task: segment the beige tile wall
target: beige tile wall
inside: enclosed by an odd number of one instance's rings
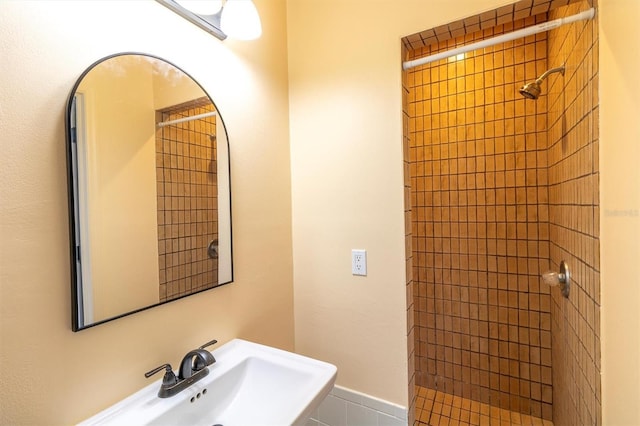
[[[504,408],[548,419],[552,417],[551,324],[549,289],[540,285],[539,274],[549,268],[549,240],[547,174],[547,107],[545,95],[536,102],[526,101],[518,93],[518,88],[547,69],[547,35],[543,33],[467,54],[463,59],[448,59],[413,69],[408,73],[409,93],[409,139],[415,327],[416,343],[415,352],[416,384]],[[411,52],[410,56],[418,57],[547,20],[544,14],[456,38]]]
[[[208,256],[207,249],[209,242],[218,238],[216,140],[216,116],[158,128],[156,137],[158,224],[159,265],[160,279],[160,302],[166,301],[214,287],[218,284],[218,261]],[[208,97],[187,104],[173,107],[158,114],[160,122],[215,111]]]
[[[548,91],[549,161],[548,182],[549,186],[550,258],[552,269],[557,269],[561,259],[569,264],[572,274],[572,283],[568,300],[563,298],[555,288],[551,293],[552,343],[554,423],[560,425],[601,425],[600,336],[599,193],[598,66],[598,26],[597,17],[593,20],[574,23],[549,32],[549,67],[555,67],[565,62],[567,67],[564,76],[557,75],[547,81],[544,90]],[[583,1],[550,12],[550,20],[578,13],[591,7],[590,2]]]

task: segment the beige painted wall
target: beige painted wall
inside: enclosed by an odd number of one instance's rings
[[[640,3],[636,0],[599,0],[600,50],[600,180],[601,294],[602,385],[603,425],[640,425],[640,320],[640,169],[638,165],[640,157],[640,93],[637,88],[640,74]]]
[[[0,364],[3,373],[0,394],[0,424],[71,424],[91,415],[149,383],[142,373],[166,361],[176,365],[188,350],[214,337],[223,342],[237,336],[293,350],[293,311],[285,1],[256,0],[265,34],[255,42],[220,42],[154,1],[117,2],[42,1],[38,2],[0,1],[0,120],[2,124],[0,169]],[[235,283],[74,334],[71,330],[64,111],[69,92],[82,71],[97,59],[121,51],[138,51],[158,55],[181,66],[201,83],[219,107],[228,130],[231,144],[235,270]]]
[[[150,64],[128,56],[120,56],[94,68],[87,74],[78,88],[78,92],[84,94],[86,133],[77,140],[84,148],[86,162],[79,160],[80,168],[86,177],[87,195],[80,191],[80,203],[87,207],[89,243],[82,253],[83,263],[90,260],[90,285],[93,303],[93,318],[85,318],[91,323],[103,320],[159,302],[158,238],[157,233],[156,164],[154,91]],[[123,68],[126,72],[113,71],[114,64]]]
[[[402,405],[407,406],[407,344],[402,133],[401,78],[401,37],[506,4],[498,0],[431,1],[405,0],[288,0],[288,29],[291,135],[296,351],[332,362],[338,366],[338,384]],[[351,276],[350,257],[352,248],[368,249],[368,277]]]

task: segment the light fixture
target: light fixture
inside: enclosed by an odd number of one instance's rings
[[[221,17],[221,30],[231,38],[243,40],[251,40],[259,38],[262,33],[262,29],[260,19],[256,8],[251,0],[227,0]]]
[[[223,6],[223,0],[175,0],[179,5],[188,10],[196,14],[203,15],[214,15],[220,12]]]
[[[251,40],[260,37],[262,31],[260,19],[256,8],[251,0],[155,0],[202,29],[223,41],[226,37],[244,40]]]

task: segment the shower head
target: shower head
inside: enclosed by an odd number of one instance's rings
[[[519,91],[521,95],[528,99],[536,100],[541,93],[541,83],[546,79],[548,75],[555,72],[559,72],[564,76],[565,68],[564,63],[562,66],[555,68],[549,70],[544,73],[533,82],[524,85]]]
[[[528,99],[536,100],[539,96],[541,92],[541,88],[537,79],[535,82],[529,83],[524,85],[519,91],[521,95]]]

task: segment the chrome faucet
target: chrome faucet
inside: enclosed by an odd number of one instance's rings
[[[175,395],[206,376],[209,372],[208,366],[216,362],[214,356],[208,351],[204,349],[218,342],[216,339],[208,342],[196,349],[190,351],[184,356],[180,365],[179,374],[177,378],[170,364],[164,364],[146,373],[144,377],[148,378],[164,369],[165,373],[161,387],[158,393],[159,398],[167,398]]]

